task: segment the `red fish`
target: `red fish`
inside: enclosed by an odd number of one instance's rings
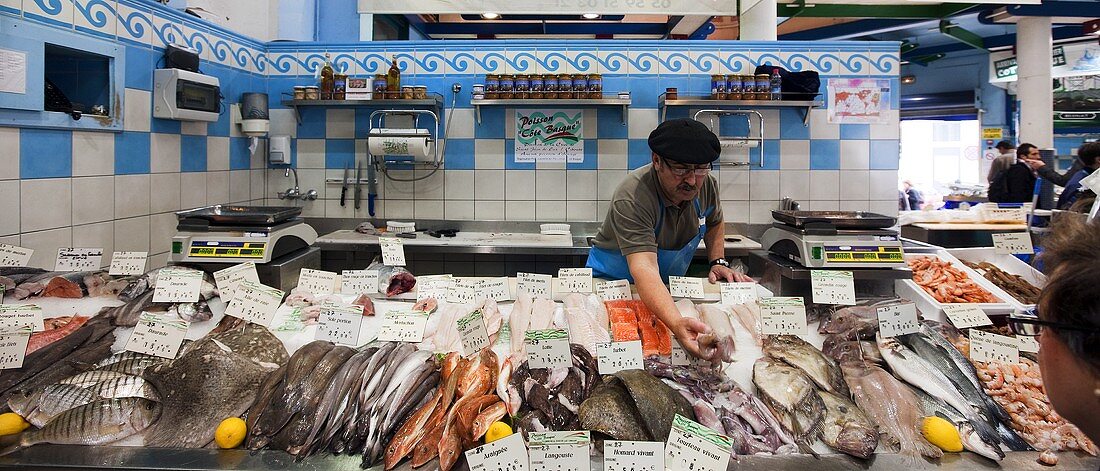
[[[47,331],[37,332],[32,334],[29,340],[26,354],[29,354],[69,335],[83,325],[90,318],[82,316],[74,316],[66,323],[58,327],[50,328],[50,325],[58,325],[54,318],[46,320]]]

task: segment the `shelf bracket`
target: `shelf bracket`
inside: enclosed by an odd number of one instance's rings
[[[298,107],[293,105],[289,107],[293,110],[293,111],[297,125],[299,126],[302,124],[302,120]]]
[[[481,116],[481,106],[479,105],[474,105],[475,112],[475,116],[477,124],[480,125],[482,121]]]
[[[808,106],[804,108],[799,108],[802,110],[803,118],[803,123],[804,127],[808,127],[808,123],[811,109],[812,109],[812,106]]]
[[[621,122],[622,126],[627,126],[629,118],[628,117],[628,109],[629,105],[624,104],[622,107],[621,112],[622,113],[621,118]]]

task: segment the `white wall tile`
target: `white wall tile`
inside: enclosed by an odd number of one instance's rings
[[[147,132],[150,130],[151,118],[151,92],[142,90],[126,88],[124,94],[124,107],[123,126],[125,131],[134,131]]]
[[[863,200],[865,201],[869,199],[869,172],[866,170],[840,170],[840,185],[839,198],[842,200]]]
[[[599,170],[597,176],[598,182],[597,195],[599,200],[611,200],[620,183],[626,178],[628,171],[624,170]]]
[[[461,139],[465,138],[470,139],[474,138],[475,134],[475,125],[474,110],[471,108],[455,108],[453,114],[449,111],[444,112],[444,116],[449,116],[451,120],[449,124],[448,137]],[[447,125],[445,117],[444,124]]]
[[[475,201],[475,218],[480,221],[488,221],[505,220],[505,201]]]
[[[873,200],[868,203],[868,211],[889,216],[897,216],[899,212],[898,201],[896,198],[893,200],[878,200],[880,201]]]
[[[71,183],[68,177],[58,179],[38,179],[21,181],[20,195],[20,230],[24,232],[38,231],[57,228],[71,225],[72,201]]]
[[[566,162],[536,162],[536,170],[566,170]]]
[[[535,203],[532,201],[507,201],[505,204],[505,215],[507,220],[512,221],[531,221],[535,220]]]
[[[293,109],[271,109],[269,112],[269,135],[287,135],[296,138],[298,126],[296,114]],[[233,125],[231,128],[231,137],[239,137],[243,135],[239,131],[239,125]]]
[[[806,206],[806,210],[813,211],[835,211],[840,210],[840,202],[833,200],[823,200],[821,201],[810,201]]]
[[[869,211],[869,201],[865,200],[857,200],[851,201],[843,200],[839,202],[839,210],[844,211]]]
[[[839,175],[839,171],[829,170],[815,170],[810,172],[810,200],[835,200],[839,199],[839,186],[840,182]]]
[[[780,125],[779,118],[780,114],[779,110],[772,109],[774,110],[757,110],[763,115],[764,125],[764,131],[763,135],[764,139],[779,139],[780,135]],[[755,136],[756,132],[756,123],[753,118],[750,122],[750,130]]]
[[[302,200],[294,201],[294,205],[302,208],[302,216],[307,217],[324,217],[325,213],[325,200],[314,200],[310,201]]]
[[[597,214],[597,201],[569,201],[567,204],[567,221],[599,221],[603,218]]]
[[[417,219],[444,219],[444,208],[443,201],[437,200],[418,200],[414,202],[414,217]]]
[[[186,135],[204,136],[208,135],[208,122],[200,121],[181,121],[181,134]]]
[[[445,172],[445,199],[450,200],[470,200],[474,199],[474,180],[475,170],[449,170]],[[450,211],[447,210],[448,218],[450,218]],[[472,206],[470,212],[472,215]]]
[[[152,173],[178,173],[181,169],[181,140],[179,134],[172,134],[152,133],[150,136],[150,164]]]
[[[301,138],[296,140],[297,150],[297,168],[302,169],[311,168],[326,169],[325,156],[325,139],[307,139]],[[352,168],[352,173],[354,172],[354,168]]]
[[[356,218],[356,213],[353,202],[345,202],[345,206],[340,206],[339,200],[333,200],[325,200],[325,217],[330,218]]]
[[[779,208],[779,202],[776,200],[754,200],[749,202],[749,224],[769,224],[773,222],[771,211],[775,210]]]
[[[177,173],[150,174],[150,211],[156,213],[170,211],[177,211],[181,209],[181,175]]]
[[[869,137],[872,139],[899,139],[900,135],[899,114],[899,110],[884,110],[883,113],[886,121],[882,124],[871,124]]]
[[[180,198],[181,209],[188,209],[207,205],[207,179],[205,173],[197,172],[180,173],[181,179],[181,200]]]
[[[628,169],[628,139],[602,139],[598,141],[598,169],[602,170],[609,169]]]
[[[445,171],[438,171],[428,177],[423,179],[417,180],[414,184],[417,199],[429,199],[434,200],[439,199],[443,199],[445,178],[444,177]],[[427,174],[428,170],[416,170],[417,178]]]
[[[474,145],[474,153],[475,169],[505,169],[504,162],[505,157],[504,146],[506,141],[502,139],[476,139]]]
[[[385,207],[385,218],[399,218],[403,219],[414,218],[414,208],[412,200],[401,200],[387,199]]]
[[[230,142],[228,137],[207,137],[207,171],[226,171],[230,169]]]
[[[267,193],[265,177],[266,170],[249,170],[251,183],[250,186],[252,199],[262,199]]]
[[[538,221],[551,223],[556,222],[562,222],[567,221],[567,202],[563,201],[545,201],[541,200],[535,202],[535,217]]]
[[[72,142],[73,176],[113,175],[115,166],[114,149],[115,134],[102,132],[79,132],[73,132]],[[6,140],[4,146],[8,145]]]
[[[326,109],[326,138],[355,138],[355,121],[354,116],[355,110],[349,109]]]
[[[507,170],[505,173],[505,195],[507,200],[535,200],[535,171],[525,170]]]
[[[0,214],[4,215],[0,219],[0,236],[20,233],[20,213],[21,209],[20,200],[20,181],[16,180],[9,180],[7,181],[0,181]]]
[[[0,236],[0,243],[19,246],[21,245],[20,239],[20,235],[13,235],[11,236]]]
[[[597,220],[604,221],[609,211],[610,206],[610,202],[601,200],[597,202]]]
[[[448,220],[473,220],[475,214],[474,201],[446,201],[444,205],[445,207],[445,218]]]
[[[230,202],[235,203],[247,202],[250,198],[250,170],[233,170],[229,172],[230,176]]]
[[[268,140],[264,139],[257,139],[257,143],[255,151],[250,151],[250,169],[263,169],[267,168],[267,152]],[[249,147],[252,144],[251,139],[249,141]]]
[[[162,268],[166,266],[170,255],[168,252],[154,255],[149,255],[147,264],[147,268],[150,270],[158,268]]]
[[[648,138],[649,134],[655,129],[659,122],[659,109],[642,109],[628,108],[629,117],[628,130],[628,137],[632,139],[643,139]]]
[[[115,177],[115,219],[148,215],[150,211],[150,194],[151,190],[150,175],[145,174],[141,175],[119,175]]]
[[[379,175],[379,181],[383,182],[384,190],[387,199],[407,199],[411,200],[422,196],[417,193],[415,186],[415,182],[407,181],[396,181]],[[405,180],[410,179],[414,177],[414,172],[410,170],[389,170],[389,174],[394,177]]]
[[[22,233],[20,240],[20,246],[34,250],[30,260],[28,266],[50,269],[55,268],[57,249],[63,247],[72,247],[72,230],[70,226],[57,229]]]
[[[839,139],[840,135],[839,128],[839,124],[834,124],[828,123],[827,116],[827,110],[823,109],[813,109],[810,113],[810,119],[808,125],[810,129],[810,135],[811,139]]]
[[[845,170],[865,170],[869,168],[869,141],[865,140],[840,140],[840,169]]]
[[[157,253],[170,251],[171,247],[172,237],[175,236],[178,219],[173,212],[166,213],[154,214],[149,217],[150,225],[149,231],[150,235],[150,253]]]
[[[325,180],[328,171],[319,169],[305,169],[298,170],[300,190],[303,195],[312,189],[317,191],[320,198],[326,198],[327,190]],[[339,196],[338,192],[341,187],[333,186],[336,191],[335,198]],[[349,193],[353,194],[353,186],[349,188]],[[365,197],[366,189],[364,184],[363,191]],[[354,172],[351,177],[354,178]],[[366,178],[364,174],[363,178]]]
[[[207,177],[207,204],[223,204],[229,202],[229,171],[215,171],[205,173]]]
[[[536,188],[535,195],[535,199],[539,201],[561,201],[566,199],[567,191],[566,170],[540,170],[535,173],[535,182]]]
[[[73,247],[96,248],[102,248],[104,256],[101,261],[102,266],[109,266],[111,262],[111,257],[114,250],[114,221],[107,221],[99,223],[73,226],[72,231]]]
[[[150,216],[142,216],[133,218],[121,219],[115,220],[115,250],[122,251],[149,251],[150,245]]]
[[[724,222],[729,223],[749,223],[749,211],[750,201],[723,201],[722,205]]]
[[[98,177],[78,177],[71,180],[73,200],[72,224],[77,225],[114,220],[115,184],[115,176],[100,176]]]
[[[727,167],[714,174],[718,179],[719,196],[721,200],[748,200],[750,195],[750,179],[751,171],[744,168]]]
[[[505,196],[505,170],[480,170],[475,170],[474,193],[474,198],[478,200],[504,200]]]
[[[898,179],[896,170],[872,170],[868,172],[869,174],[869,199],[882,201],[889,200],[897,201],[898,191]]]
[[[780,168],[783,170],[800,170],[809,169],[810,155],[810,142],[807,140],[784,140],[780,142]]]
[[[598,172],[595,170],[567,170],[566,175],[567,185],[566,183],[567,194],[566,199],[572,201],[584,201],[595,200],[597,197]]]
[[[0,180],[16,179],[20,178],[20,130],[17,128],[0,128],[0,141],[4,144],[0,146]]]
[[[750,171],[750,200],[755,201],[779,200],[781,198],[780,187],[779,171],[770,171],[766,170],[758,171]]]
[[[801,202],[809,199],[810,195],[810,170],[785,170],[780,172],[780,185],[781,197],[789,197]]]

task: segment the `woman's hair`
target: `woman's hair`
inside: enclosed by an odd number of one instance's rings
[[[1080,215],[1066,214],[1055,219],[1050,232],[1044,239],[1040,258],[1048,273],[1048,280],[1041,293],[1038,306],[1040,315],[1044,320],[1100,330],[1100,236],[1100,222],[1087,222]],[[1090,367],[1094,373],[1100,375],[1100,332],[1093,332],[1054,328],[1044,330],[1051,333],[1064,342],[1072,353]]]

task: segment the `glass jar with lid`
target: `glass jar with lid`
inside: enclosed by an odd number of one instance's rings
[[[570,99],[574,98],[574,84],[573,75],[569,74],[558,74],[558,98],[565,99]]]
[[[499,99],[514,99],[515,83],[515,77],[512,75],[501,75],[500,78]]]
[[[603,92],[602,81],[602,74],[589,74],[587,77],[587,91],[588,89],[587,97],[591,99],[602,99]]]

